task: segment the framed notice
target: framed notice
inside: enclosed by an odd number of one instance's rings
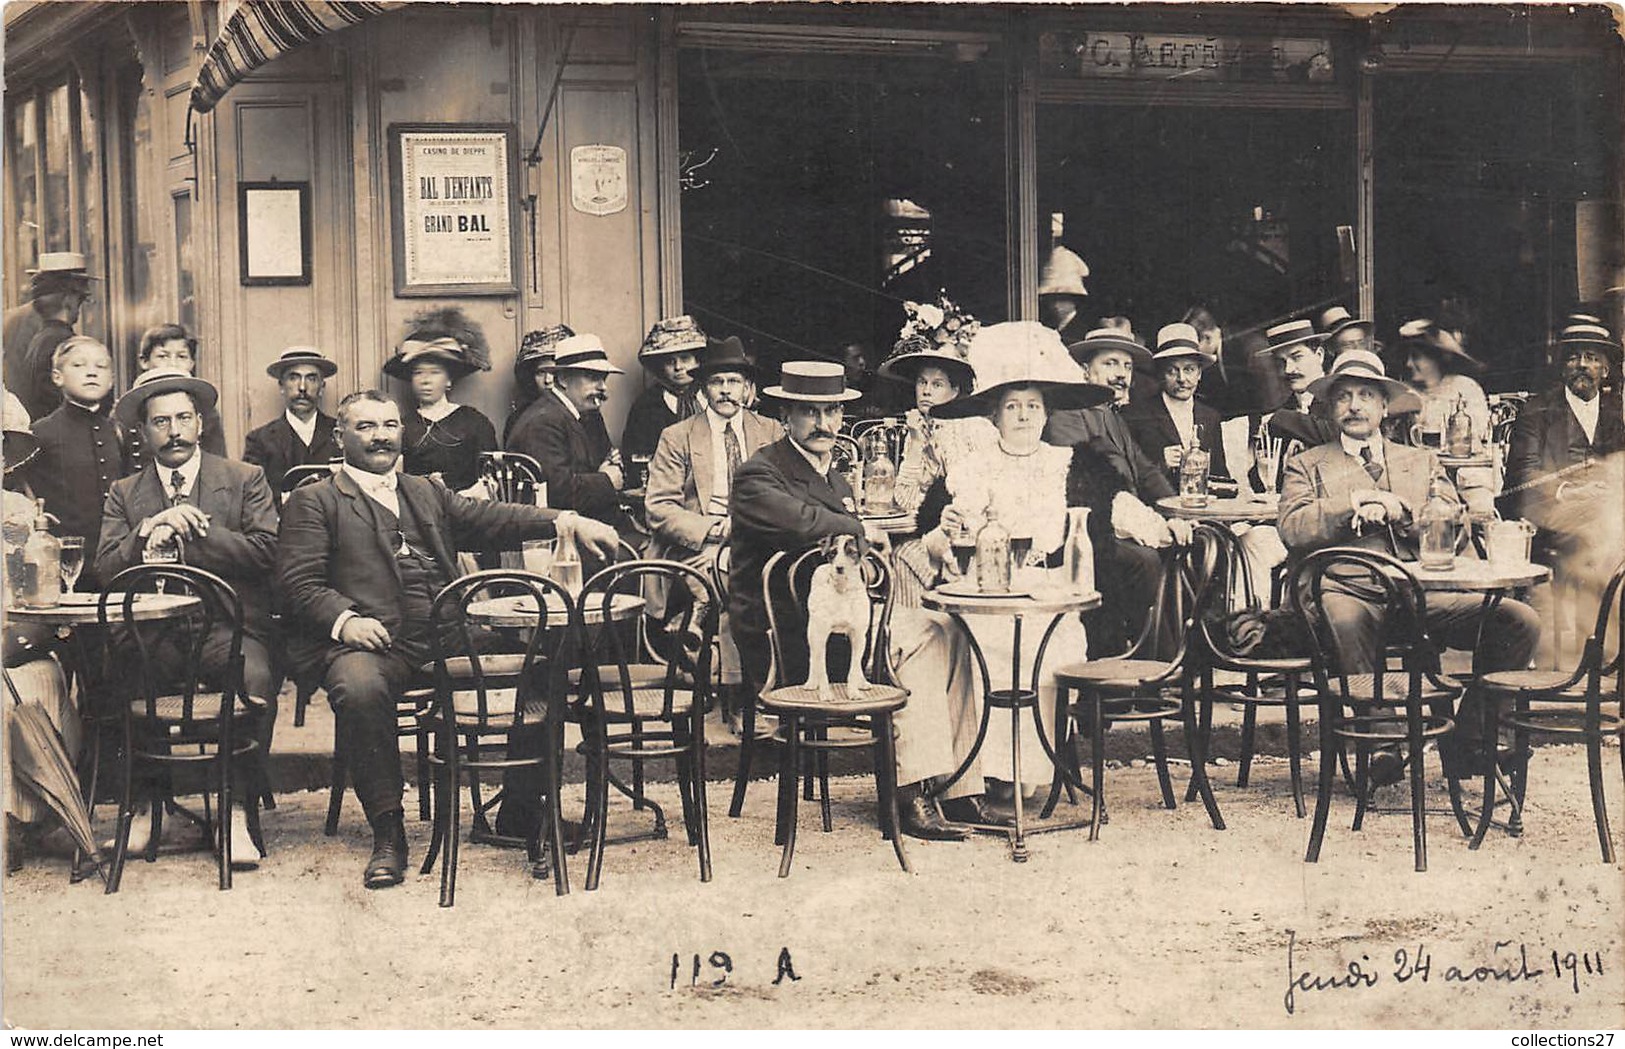
[[[310,285],[311,281],[309,186],[308,182],[239,182],[239,229],[240,283],[244,286]]]
[[[446,295],[518,295],[518,254],[515,187],[519,184],[515,126],[508,124],[394,124],[388,128],[393,222],[394,289],[396,297],[428,297]]]

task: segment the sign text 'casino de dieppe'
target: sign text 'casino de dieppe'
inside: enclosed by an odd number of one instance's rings
[[[1299,38],[1227,37],[1174,34],[1069,31],[1044,33],[1041,49],[1045,72],[1076,78],[1185,79],[1216,82],[1330,82],[1333,78],[1332,46],[1328,40]]]

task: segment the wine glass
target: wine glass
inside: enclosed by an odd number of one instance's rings
[[[177,564],[181,562],[180,542],[178,536],[172,536],[168,541],[159,543],[149,542],[143,550],[143,559],[144,563],[163,564]],[[166,593],[166,581],[160,577],[155,584],[156,592],[161,595]]]
[[[1258,439],[1254,444],[1253,451],[1257,475],[1266,495],[1275,491],[1278,462],[1277,450],[1261,431]]]
[[[60,569],[64,593],[71,593],[83,569],[85,538],[78,536],[60,537]]]

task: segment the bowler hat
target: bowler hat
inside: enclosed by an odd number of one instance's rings
[[[113,410],[113,417],[122,429],[128,430],[138,426],[143,405],[154,396],[176,392],[191,393],[200,415],[212,408],[218,400],[218,394],[214,385],[178,369],[154,369],[140,374],[126,393],[116,401]]]
[[[713,340],[693,371],[695,381],[703,383],[712,375],[725,372],[736,372],[742,374],[753,381],[757,378],[758,370],[745,354],[743,343],[737,336],[729,336],[720,340]]]

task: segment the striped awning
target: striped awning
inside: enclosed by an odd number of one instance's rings
[[[404,6],[404,0],[245,0],[221,4],[224,16],[221,31],[207,53],[191,93],[191,108],[200,114],[211,110],[229,89],[259,67],[292,50],[323,35],[352,26],[387,11]]]

